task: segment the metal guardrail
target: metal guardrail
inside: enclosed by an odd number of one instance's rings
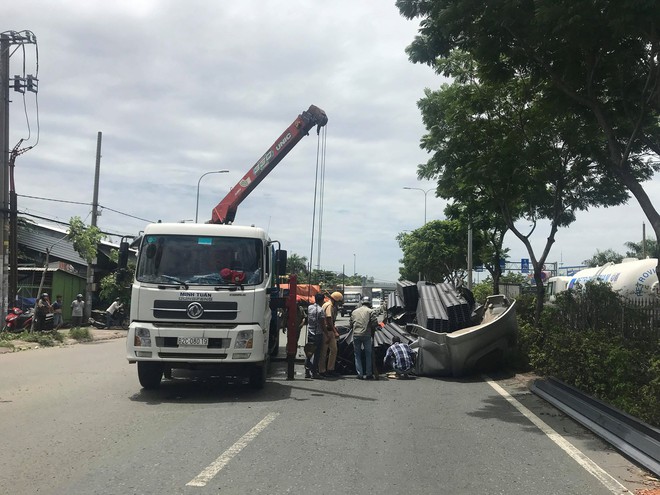
[[[584,393],[556,379],[550,378],[543,380],[536,380],[531,387],[531,391],[545,400],[593,432],[612,445],[618,450],[656,475],[660,477],[660,430],[655,428]]]

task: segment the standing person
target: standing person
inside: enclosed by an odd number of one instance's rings
[[[52,304],[53,312],[54,312],[53,319],[53,326],[54,330],[58,330],[63,324],[62,305],[62,296],[57,294],[56,301]]]
[[[114,317],[115,313],[123,307],[123,304],[121,303],[119,298],[116,298],[114,302],[107,308],[106,313],[106,328],[110,328],[116,324],[121,322],[115,322]]]
[[[72,328],[78,328],[82,325],[83,313],[85,303],[82,298],[82,294],[78,294],[75,300],[71,303],[72,313]]]
[[[353,340],[355,360],[355,365],[358,379],[374,380],[373,369],[372,352],[373,348],[372,343],[372,333],[378,325],[377,317],[375,313],[371,308],[371,301],[369,297],[364,297],[362,301],[362,306],[351,313],[349,326],[353,331]]]
[[[319,372],[319,359],[321,354],[321,350],[325,325],[325,320],[321,304],[323,303],[324,298],[324,294],[315,294],[315,303],[308,307],[307,317],[308,333],[307,337],[308,343],[314,345],[314,350],[311,354],[306,352],[305,373],[306,378],[322,378]]]
[[[323,311],[325,319],[325,326],[324,335],[319,364],[319,371],[322,376],[336,376],[335,366],[337,355],[337,341],[339,334],[335,324],[338,312],[338,305],[342,302],[343,298],[342,294],[337,291],[331,294],[329,300],[323,304]]]
[[[43,331],[45,328],[45,323],[46,315],[52,311],[52,307],[50,303],[49,296],[47,293],[43,293],[37,302],[35,309],[35,331]]]
[[[386,352],[384,360],[384,365],[386,368],[390,367],[395,371],[396,377],[404,379],[410,378],[409,374],[413,369],[415,361],[415,353],[409,345],[401,343],[401,338],[395,335],[392,339],[392,343]]]

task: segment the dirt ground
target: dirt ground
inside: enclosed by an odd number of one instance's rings
[[[127,331],[122,329],[101,329],[91,328],[88,330],[93,341],[113,339],[127,336]],[[40,344],[33,342],[27,342],[19,340],[12,340],[13,347],[0,347],[0,354],[15,352],[41,348]],[[79,344],[80,342],[74,339],[68,338],[68,330],[60,330],[59,332],[65,337],[64,342],[55,344],[58,346],[63,346]]]

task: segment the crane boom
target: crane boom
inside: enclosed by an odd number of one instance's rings
[[[312,104],[308,110],[302,112],[266,152],[250,169],[213,210],[210,223],[219,224],[231,224],[234,220],[239,205],[303,137],[307,135],[313,127],[317,125],[317,130],[326,125],[328,120],[325,112]]]

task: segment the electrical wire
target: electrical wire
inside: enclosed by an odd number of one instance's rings
[[[83,202],[79,202],[67,200],[61,200],[57,199],[26,195],[16,195],[19,197],[21,197],[46,201],[56,202],[70,204],[74,204],[88,206],[93,206],[93,203]],[[146,219],[113,209],[109,207],[99,204],[98,207],[108,210],[121,215],[143,221],[149,223],[154,223],[153,220]]]
[[[55,202],[73,204],[83,205],[88,206],[92,206],[92,204],[87,202],[80,202],[64,200],[60,200],[56,199],[40,197],[28,195],[17,194],[18,197],[48,201]]]
[[[323,226],[324,204],[325,177],[326,153],[326,126],[322,130],[321,157],[320,191],[319,202],[319,223],[317,249],[317,269],[321,269],[321,258],[322,240]]]
[[[70,223],[68,222],[61,221],[46,217],[33,214],[23,211],[20,212],[20,214],[26,216],[43,220],[60,225],[70,226]],[[101,233],[108,236],[119,237],[124,237],[128,234],[122,234],[104,231],[100,230]]]

